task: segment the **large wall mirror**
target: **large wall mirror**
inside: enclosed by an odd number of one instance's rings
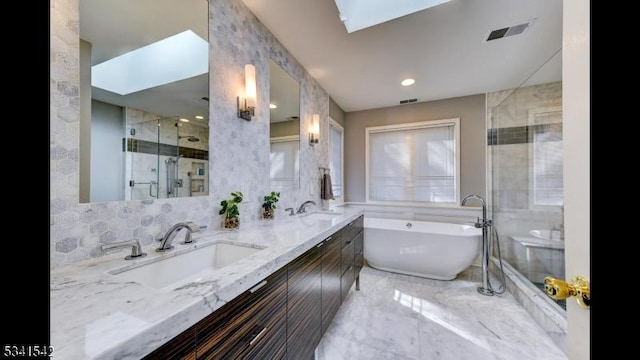
[[[300,126],[300,94],[299,85],[293,77],[272,60],[270,60],[270,187],[272,191],[280,191],[294,189],[298,189],[300,185],[299,168]]]
[[[118,201],[207,195],[209,191],[208,63],[208,0],[80,0],[80,195],[80,202]]]

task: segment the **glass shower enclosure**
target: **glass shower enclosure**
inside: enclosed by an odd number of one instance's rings
[[[125,177],[127,182],[125,193],[126,200],[142,200],[146,199],[199,196],[208,194],[208,126],[181,121],[178,116],[138,121],[132,121],[132,117],[127,119],[127,135],[125,139]]]
[[[563,208],[563,149],[562,126],[562,81],[557,81],[526,86],[487,94],[488,128],[488,147],[490,174],[490,196],[489,201],[494,223],[499,232],[500,248],[502,252],[502,259],[542,291],[545,276],[565,278]],[[558,305],[565,308],[565,301],[557,301]]]

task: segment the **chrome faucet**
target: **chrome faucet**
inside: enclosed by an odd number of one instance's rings
[[[485,201],[481,196],[474,194],[472,194],[467,196],[462,200],[461,205],[464,206],[469,199],[475,199],[480,201],[482,205],[482,219],[481,221],[479,217],[476,223],[474,224],[476,228],[486,228],[487,226],[491,226],[491,220],[487,220],[486,202]]]
[[[306,206],[309,205],[315,205],[317,204],[313,201],[309,200],[301,204],[297,211],[296,212],[297,214],[301,214],[306,212]]]
[[[489,283],[489,269],[490,247],[487,228],[492,226],[492,221],[487,219],[486,210],[486,202],[480,195],[472,194],[467,196],[462,200],[461,204],[463,207],[469,199],[475,199],[481,202],[482,206],[482,219],[478,218],[475,227],[482,229],[482,286],[477,288],[477,291],[481,294],[489,296],[493,296],[496,292],[491,287]]]
[[[161,243],[160,247],[155,250],[161,252],[169,250],[173,248],[172,244],[171,244],[176,235],[178,231],[184,228],[187,232],[185,236],[184,244],[192,243],[191,234],[192,232],[196,232],[200,230],[199,226],[193,222],[189,221],[181,222],[174,225],[170,228],[162,239],[160,239]]]
[[[294,213],[294,209],[292,208],[286,208],[285,211],[289,211],[289,216],[293,216],[295,215]]]
[[[112,249],[116,249],[128,247],[131,247],[131,254],[125,257],[126,260],[130,260],[135,258],[142,257],[148,255],[142,251],[142,247],[137,239],[132,239],[132,240],[117,242],[109,244],[102,245],[102,250],[104,251]]]

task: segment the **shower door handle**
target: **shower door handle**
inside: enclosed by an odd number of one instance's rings
[[[158,193],[157,188],[157,183],[156,181],[153,181],[149,182],[149,196],[157,198]],[[152,190],[153,192],[153,186],[156,185],[156,194],[154,197]]]
[[[551,276],[547,276],[544,280],[545,293],[550,297],[556,300],[562,300],[570,297],[575,296],[579,305],[586,309],[590,309],[590,286],[589,282],[586,278],[579,276],[575,277],[572,283],[568,283],[560,279],[555,278]]]

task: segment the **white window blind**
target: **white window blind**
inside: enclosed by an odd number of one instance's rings
[[[450,121],[442,121],[435,124],[426,121],[420,125],[391,127],[387,126],[367,129],[368,143],[368,201],[419,202],[438,203],[457,202],[457,119]]]
[[[329,140],[330,154],[329,165],[332,183],[332,192],[335,199],[339,199],[343,197],[343,154],[343,131],[340,127],[330,124]]]
[[[535,132],[533,145],[534,159],[533,169],[534,175],[534,201],[535,205],[563,205],[563,144],[562,140],[548,139],[550,134],[543,132]]]
[[[296,136],[296,139],[279,140],[271,142],[270,151],[270,183],[272,191],[280,191],[288,189],[297,189],[299,186],[299,158],[298,154],[299,150],[299,140]]]

